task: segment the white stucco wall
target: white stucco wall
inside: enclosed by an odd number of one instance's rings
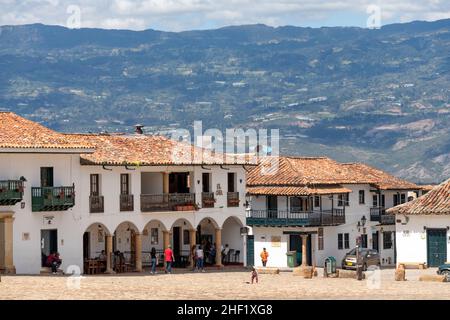
[[[403,222],[401,223],[396,223],[396,235],[397,263],[402,262],[427,262],[427,232],[425,228],[447,229],[450,225],[450,216],[410,216],[406,217],[402,215],[398,215],[395,217]],[[450,256],[450,244],[449,231],[447,231],[447,261]]]
[[[235,217],[245,226],[245,170],[240,166],[225,166],[228,170],[222,169],[218,166],[207,166],[212,170],[205,170],[199,166],[191,167],[140,167],[135,170],[128,170],[123,167],[109,167],[111,171],[105,170],[100,166],[80,166],[79,155],[57,154],[0,154],[0,180],[17,179],[22,176],[26,177],[24,197],[25,208],[21,210],[21,205],[0,207],[0,211],[14,211],[14,263],[18,274],[39,274],[41,266],[40,232],[44,229],[58,229],[58,250],[63,260],[63,269],[70,265],[83,266],[83,233],[94,223],[101,223],[112,234],[122,222],[129,222],[141,233],[151,223],[160,223],[158,248],[162,248],[162,230],[170,230],[177,220],[186,228],[195,228],[205,218],[211,218],[216,225],[222,228],[223,237],[225,237],[237,247],[237,243],[234,237],[238,229],[238,224],[223,224],[228,217]],[[216,195],[217,201],[214,208],[207,208],[196,211],[154,212],[140,212],[141,172],[153,172],[152,177],[161,182],[161,185],[156,182],[156,186],[151,186],[146,191],[159,190],[162,186],[162,179],[158,178],[159,173],[168,171],[191,172],[191,186],[196,195],[196,201],[201,207],[201,172],[212,172],[212,191],[216,192],[218,186],[223,190],[223,195]],[[40,167],[54,167],[54,186],[70,186],[75,183],[75,206],[67,211],[57,212],[31,212],[31,186],[40,186]],[[104,197],[104,213],[89,213],[90,173],[101,174],[101,192]],[[121,172],[130,174],[131,192],[134,196],[134,212],[119,212],[120,176]],[[227,207],[227,172],[236,172],[237,188],[241,201],[239,207]],[[150,231],[149,236],[143,236],[143,251],[149,251],[151,247],[149,243]],[[29,233],[29,240],[22,239],[24,233]],[[51,218],[51,225],[47,224],[46,218]],[[127,243],[125,238],[119,247]],[[236,229],[230,231],[230,226]],[[246,257],[244,252],[240,257]],[[185,227],[183,221],[188,222]],[[189,250],[189,245],[184,246]]]

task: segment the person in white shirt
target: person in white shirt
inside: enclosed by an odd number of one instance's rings
[[[204,267],[204,253],[202,248],[199,244],[196,251],[197,263],[197,270],[202,270],[200,271],[205,272]]]
[[[228,254],[230,250],[228,244],[226,244],[225,247],[222,252],[222,264],[224,264],[225,260],[226,258],[228,262]]]

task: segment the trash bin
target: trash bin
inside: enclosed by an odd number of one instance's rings
[[[335,274],[336,272],[336,259],[333,257],[331,256],[325,259],[325,267],[324,265],[327,274]]]
[[[296,255],[296,251],[289,251],[286,253],[287,257],[287,263],[288,267],[293,268],[297,266]]]

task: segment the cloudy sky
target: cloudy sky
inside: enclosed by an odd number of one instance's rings
[[[173,31],[216,28],[231,25],[262,23],[273,26],[287,25],[320,27],[321,26],[356,26],[365,27],[378,20],[382,25],[397,22],[405,22],[415,20],[434,20],[450,18],[450,0],[0,0],[0,25],[11,25],[33,23],[55,24],[70,27],[95,27],[111,29],[130,29],[134,30],[153,29]]]

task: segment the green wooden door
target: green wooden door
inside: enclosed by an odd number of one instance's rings
[[[436,267],[440,265],[445,263],[447,259],[447,243],[446,239],[447,229],[427,229],[427,264],[432,267]]]
[[[254,236],[252,235],[248,235],[247,238],[247,266],[254,266]]]

